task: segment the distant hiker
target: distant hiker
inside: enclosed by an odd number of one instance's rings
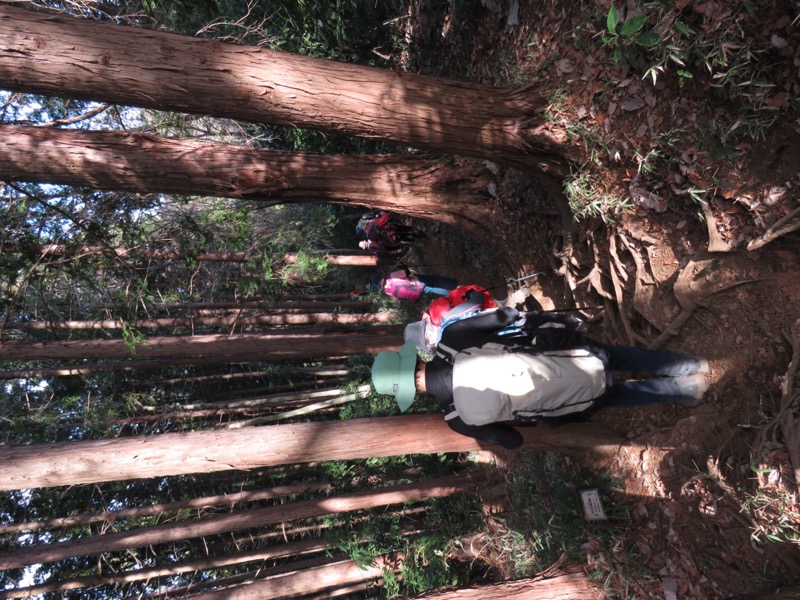
[[[444,276],[421,274],[413,274],[403,269],[391,272],[387,275],[381,270],[376,271],[371,278],[370,288],[377,290],[379,289],[388,295],[415,303],[425,294],[431,294],[439,296],[446,296],[459,285],[456,280]]]
[[[511,449],[518,448],[524,440],[515,427],[541,422],[554,424],[585,419],[604,407],[632,407],[655,403],[674,402],[690,407],[699,403],[707,388],[704,375],[708,370],[707,360],[677,351],[655,351],[631,347],[608,345],[595,341],[568,327],[548,327],[546,318],[520,337],[506,339],[500,332],[520,318],[519,311],[503,306],[495,311],[456,322],[444,330],[434,358],[428,363],[419,360],[413,342],[406,342],[400,352],[381,352],[374,358],[372,379],[376,392],[394,396],[402,413],[410,407],[417,391],[433,395],[449,426],[458,433]],[[635,381],[617,381],[613,375],[620,372],[648,373],[656,377]]]
[[[383,248],[397,247],[412,243],[418,239],[427,237],[425,233],[418,230],[412,226],[404,225],[386,211],[371,211],[363,214],[356,227],[356,234],[363,240],[372,242]]]

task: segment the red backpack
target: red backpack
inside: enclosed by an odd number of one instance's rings
[[[442,325],[442,320],[445,314],[455,307],[464,302],[468,293],[473,290],[481,292],[484,297],[484,301],[477,310],[484,310],[496,307],[496,303],[491,297],[489,291],[482,287],[477,285],[466,285],[458,287],[450,292],[448,296],[439,298],[433,301],[428,309],[422,317],[436,327]]]

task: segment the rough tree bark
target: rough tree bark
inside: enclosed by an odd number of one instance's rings
[[[342,421],[322,421],[228,430],[201,431],[39,445],[0,445],[0,491],[196,473],[204,473],[327,460],[343,460],[420,453],[466,452],[494,447],[450,430],[440,414],[432,414]],[[593,424],[573,424],[557,428],[538,427],[520,428],[525,441],[523,448],[577,453],[590,452],[612,455],[624,440],[601,426]]]
[[[473,156],[561,175],[567,173],[567,158],[579,158],[580,148],[568,143],[565,133],[548,124],[538,111],[545,105],[542,97],[529,88],[512,90],[348,64],[142,29],[34,12],[2,4],[0,10],[0,87],[10,90],[64,96],[315,129],[389,141],[436,152]]]
[[[216,143],[164,138],[154,135],[107,131],[91,131],[0,125],[0,179],[69,185],[107,190],[209,196],[290,202],[318,202],[386,209],[411,216],[431,219],[465,228],[476,234],[484,233],[480,225],[488,216],[490,173],[481,163],[458,167],[447,161],[413,155],[333,155],[293,153]]]

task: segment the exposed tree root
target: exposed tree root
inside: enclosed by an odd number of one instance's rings
[[[617,320],[613,302],[609,299],[604,299],[604,315],[608,318],[603,322],[607,324],[607,335],[612,338],[621,339],[623,338],[618,321]],[[610,335],[608,332],[609,328],[611,331]]]
[[[760,248],[781,236],[800,229],[800,206],[779,220],[761,235],[748,243],[747,250],[755,250]]]
[[[636,276],[637,287],[642,284],[655,285],[655,281],[650,273],[633,241],[629,240],[625,234],[621,231],[617,233],[635,262],[637,271]],[[638,242],[639,241],[634,238],[634,241]]]
[[[702,201],[704,202],[700,202],[704,214],[708,232],[709,242],[707,247],[709,252],[731,252],[732,249],[719,232],[716,226],[716,220],[712,210],[708,202]]]
[[[691,317],[697,307],[696,301],[690,289],[689,285],[695,274],[696,261],[691,260],[683,269],[679,274],[673,287],[675,297],[682,309],[681,313],[670,324],[648,348],[653,349],[657,349],[663,346],[670,338],[679,334],[683,326]]]
[[[650,349],[659,349],[671,338],[678,335],[683,327],[692,317],[696,309],[702,305],[702,301],[708,297],[731,288],[762,280],[756,279],[736,282],[718,287],[707,291],[693,291],[690,285],[695,276],[710,260],[706,259],[698,261],[691,260],[680,272],[673,287],[675,297],[682,309],[680,313],[648,347]]]
[[[633,346],[637,343],[647,344],[647,340],[634,331],[630,321],[625,300],[624,301],[623,286],[619,276],[623,273],[627,274],[620,260],[616,250],[616,237],[612,234],[609,239],[609,254],[614,261],[609,266],[609,270],[614,288],[617,304],[619,308],[620,318],[626,333],[629,345]]]
[[[800,390],[794,386],[800,364],[800,319],[795,322],[790,334],[784,334],[792,347],[792,357],[786,373],[781,383],[781,405],[777,414],[761,431],[757,442],[754,448],[754,455],[759,456],[765,454],[769,446],[779,443],[776,439],[776,430],[780,428],[789,456],[794,476],[793,486],[797,492],[800,484]]]
[[[611,300],[615,300],[615,297],[607,290],[603,279],[604,275],[602,268],[602,254],[595,240],[593,232],[589,231],[588,236],[594,256],[594,264],[590,273],[577,282],[577,286],[587,283],[602,297]]]

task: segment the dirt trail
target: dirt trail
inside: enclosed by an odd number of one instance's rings
[[[594,418],[625,434],[630,442],[611,467],[625,485],[624,494],[633,504],[631,525],[615,551],[597,548],[592,560],[613,563],[619,576],[610,583],[623,598],[729,598],[772,585],[800,581],[800,542],[771,541],[800,535],[800,516],[795,475],[800,472],[800,400],[787,397],[786,383],[794,351],[800,343],[800,233],[789,228],[757,250],[747,250],[783,220],[797,225],[800,202],[800,122],[781,90],[769,99],[780,111],[777,124],[765,130],[765,139],[739,141],[733,152],[721,159],[703,141],[703,125],[736,108],[708,102],[710,89],[699,80],[682,87],[666,76],[655,87],[610,58],[609,49],[598,43],[610,3],[519,2],[516,26],[506,25],[515,2],[483,2],[468,28],[458,26],[458,16],[434,2],[417,15],[417,32],[437,58],[427,70],[447,76],[464,75],[487,84],[526,85],[535,82],[559,99],[548,115],[600,149],[601,187],[634,198],[632,209],[607,222],[595,217],[573,222],[564,196],[527,175],[499,168],[491,227],[497,244],[479,260],[457,233],[442,229],[426,255],[427,262],[440,263],[464,281],[494,285],[505,277],[545,271],[529,288],[544,308],[586,307],[592,335],[608,342],[683,349],[710,359],[709,391],[699,407],[660,406],[600,413]],[[791,2],[763,3],[754,43],[786,66],[775,71],[776,89],[799,93],[800,35]],[[702,3],[682,0],[681,17],[715,35],[725,35],[718,19],[732,15],[746,27],[754,23],[727,3]],[[642,564],[633,565],[627,552],[634,549]],[[800,379],[788,378],[799,389]]]

